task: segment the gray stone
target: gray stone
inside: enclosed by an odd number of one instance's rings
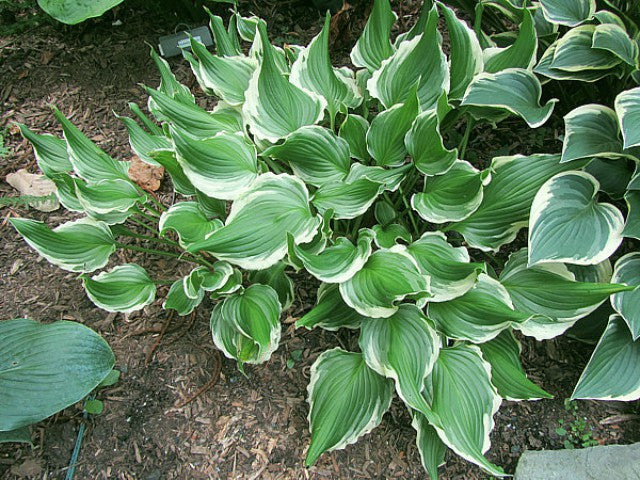
[[[520,459],[513,480],[640,480],[640,443],[625,446],[621,445],[600,446],[581,449],[549,451],[525,451]]]

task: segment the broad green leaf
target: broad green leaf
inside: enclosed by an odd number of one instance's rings
[[[461,344],[451,348],[441,349],[438,359],[425,383],[425,396],[434,414],[438,416],[440,423],[433,425],[442,441],[456,453],[471,462],[476,464],[496,476],[504,476],[502,469],[489,462],[483,455],[490,447],[489,435],[494,426],[493,417],[498,410],[502,401],[491,381],[491,366],[483,360],[479,347]]]
[[[161,79],[160,84],[157,90],[175,101],[186,104],[195,105],[195,98],[188,87],[180,83],[172,72],[168,62],[163,58],[158,55],[153,47],[150,51],[151,57],[155,64],[160,74]],[[157,107],[156,98],[150,98],[148,103],[149,110],[153,112],[154,108]]]
[[[359,339],[359,345],[363,353],[367,365],[377,373],[395,381],[397,393],[408,406],[427,415],[431,413],[421,393],[425,379],[431,372],[440,351],[440,338],[417,306],[409,304],[402,304],[394,315],[388,318],[368,319],[362,323]]]
[[[328,183],[319,188],[313,197],[312,201],[315,207],[321,212],[325,212],[331,209],[334,213],[334,218],[339,219],[350,219],[358,217],[362,215],[369,209],[383,189],[383,186],[378,182],[373,181],[366,178],[361,178],[351,181],[348,180],[344,181]]]
[[[523,21],[518,27],[518,35],[514,43],[508,47],[504,48],[493,47],[484,50],[483,54],[484,62],[484,71],[494,73],[510,68],[522,68],[530,70],[535,65],[537,48],[538,43],[532,15],[527,9],[523,9]]]
[[[587,173],[576,171],[571,171],[559,174],[547,181],[540,189],[533,200],[529,222],[529,264],[534,265],[541,262],[563,262],[581,265],[595,264],[604,260],[614,253],[622,241],[622,231],[624,227],[624,218],[618,209],[610,204],[597,202],[596,197],[599,187],[597,180]]]
[[[380,225],[377,226],[386,227],[392,224],[398,217],[398,213],[391,202],[387,201],[386,199],[382,199],[375,204],[374,211],[374,215],[376,220]]]
[[[634,341],[640,337],[640,289],[636,288],[635,290],[617,293],[611,296],[611,304],[614,308],[627,324],[631,332]],[[640,253],[636,252],[632,252],[622,257],[616,262],[614,272],[611,281],[616,283],[620,283],[635,287],[640,286]]]
[[[261,21],[258,26],[263,55],[260,65],[251,78],[248,89],[245,94],[245,102],[242,108],[243,116],[251,131],[259,139],[275,142],[293,132],[302,126],[315,124],[322,119],[325,103],[323,99],[317,95],[308,93],[291,83],[280,71],[276,66],[274,48],[269,42],[265,24]]]
[[[521,350],[520,344],[509,330],[505,330],[495,338],[488,342],[479,345],[484,359],[491,365],[491,379],[499,394],[504,398],[510,400],[536,400],[542,398],[551,398],[553,397],[528,379],[519,359]]]
[[[27,319],[14,319],[0,322],[0,399],[2,410],[0,417],[0,431],[14,430],[42,420],[79,401],[91,392],[111,372],[115,361],[113,353],[102,337],[82,324],[65,321],[43,324]]]
[[[430,277],[430,284],[432,295],[428,302],[441,302],[450,300],[463,295],[473,287],[480,273],[486,269],[483,263],[471,263],[467,250],[463,247],[454,247],[449,244],[444,234],[440,232],[426,232],[420,239],[414,242],[407,247],[408,252],[416,261],[422,272]]]
[[[111,231],[105,223],[85,218],[65,223],[52,230],[45,223],[29,219],[14,218],[9,220],[12,225],[31,247],[51,263],[65,270],[73,272],[90,272],[103,267],[107,264],[110,256],[116,249],[116,244]]]
[[[581,167],[585,162],[559,163],[560,155],[538,155],[528,156],[496,157],[491,163],[492,181],[484,189],[483,201],[476,211],[466,219],[447,228],[461,232],[471,247],[478,248],[485,251],[498,249],[503,245],[514,240],[518,231],[527,225],[531,205],[538,189],[550,178],[560,172]]]
[[[389,0],[374,0],[373,9],[362,34],[351,52],[351,60],[355,66],[367,68],[371,72],[379,69],[383,61],[392,55],[394,50],[390,40],[391,29],[396,20],[397,16],[392,10],[390,6]]]
[[[200,207],[205,214],[210,219],[224,219],[227,215],[227,202],[223,200],[212,198],[197,190],[195,194],[195,198],[199,204]]]
[[[207,292],[213,292],[226,291],[228,286],[229,281],[233,281],[234,270],[231,265],[223,261],[215,262],[213,271],[209,268],[202,266],[197,267],[191,271],[189,275],[183,277],[183,286],[185,294],[188,298],[195,300],[199,298],[201,294],[201,290]]]
[[[189,246],[188,251],[204,250],[223,260],[249,270],[258,270],[270,267],[283,258],[287,252],[287,233],[292,233],[296,243],[309,242],[315,235],[319,225],[319,219],[311,213],[309,202],[309,195],[305,185],[297,178],[286,174],[278,175],[269,173],[259,176],[250,189],[233,202],[230,213],[223,227],[210,234],[206,239]]]
[[[345,179],[350,170],[350,152],[348,142],[337,136],[329,129],[315,125],[313,126],[305,126],[288,135],[285,139],[284,143],[272,146],[263,152],[262,156],[271,156],[286,161],[291,167],[295,175],[301,178],[305,183],[320,187],[325,184],[337,182]]]
[[[596,0],[539,0],[545,17],[552,23],[573,27],[591,19],[595,13],[596,7]]]
[[[556,80],[574,80],[586,82],[594,82],[608,76],[616,76],[621,79],[625,73],[623,68],[619,65],[612,69],[606,69],[592,70],[580,69],[573,71],[567,71],[552,67],[552,65],[557,47],[559,42],[556,41],[549,46],[534,69],[534,72],[549,78]],[[588,48],[585,44],[584,48]]]
[[[373,182],[380,184],[383,189],[388,191],[395,192],[405,178],[406,173],[412,169],[412,165],[408,164],[394,168],[385,168],[377,166],[368,166],[358,163],[353,163],[346,181],[348,183],[360,179],[367,179]]]
[[[367,366],[362,354],[348,352],[336,347],[321,354],[311,368],[311,376],[308,388],[309,416],[309,426],[311,437],[311,443],[304,462],[308,466],[313,465],[322,453],[343,448],[356,441],[359,437],[368,433],[380,423],[384,414],[390,406],[393,394],[393,382],[378,374]]]
[[[60,202],[67,210],[77,212],[83,212],[84,210],[83,206],[79,202],[76,190],[76,185],[83,181],[76,177],[71,177],[70,175],[63,173],[52,174],[50,178],[56,186],[56,190],[55,194]]]
[[[395,223],[385,226],[379,225],[375,225],[371,228],[375,234],[375,243],[381,248],[390,248],[397,244],[397,240],[400,239],[407,243],[411,243],[412,239],[411,234],[404,225]]]
[[[38,0],[38,5],[48,14],[60,22],[70,25],[74,25],[83,22],[89,18],[98,17],[122,2],[124,0],[93,0],[89,2],[81,0]]]
[[[608,23],[606,24],[597,25],[593,37],[592,44],[593,48],[606,50],[612,53],[619,58],[632,67],[637,67],[638,63],[638,58],[639,48],[637,42],[631,39],[623,27],[615,24]]]
[[[295,297],[293,280],[286,274],[285,269],[289,266],[282,261],[269,268],[264,270],[253,271],[249,273],[249,281],[266,285],[274,289],[276,292],[283,311],[288,310],[291,306]]]
[[[190,298],[185,290],[185,284],[184,279],[179,279],[172,284],[164,302],[163,303],[162,308],[166,310],[171,309],[175,310],[180,316],[185,316],[189,314],[201,303],[204,298],[204,290],[199,288],[196,299]]]
[[[425,221],[433,223],[442,223],[454,221],[462,221],[479,208],[483,198],[483,183],[488,172],[480,172],[467,161],[457,160],[445,174],[428,177],[425,182],[424,192],[414,194],[411,198],[411,205]]]
[[[255,16],[247,17],[242,17],[238,12],[234,12],[234,17],[236,18],[237,28],[238,33],[241,39],[248,42],[253,42],[255,37],[257,33],[257,26],[259,22],[259,18]]]
[[[169,174],[171,178],[174,190],[178,193],[185,196],[190,196],[195,195],[197,191],[191,182],[186,176],[182,168],[177,161],[175,151],[167,149],[149,151],[149,156],[160,165],[162,165]]]
[[[166,137],[149,133],[140,127],[136,121],[128,117],[115,115],[125,124],[129,134],[129,142],[132,149],[139,158],[145,162],[155,166],[161,166],[150,154],[151,151],[162,149],[169,149],[171,146],[170,142]]]
[[[348,142],[350,151],[350,156],[362,161],[366,161],[369,157],[366,141],[366,135],[369,128],[369,122],[359,115],[348,113],[345,118],[339,129],[339,136]]]
[[[201,139],[194,138],[184,131],[170,127],[171,136],[176,154],[176,158],[190,182],[199,190],[210,197],[226,200],[234,200],[247,190],[258,176],[258,168],[256,148],[253,144],[248,142],[240,135],[224,132],[220,132],[211,138]]]
[[[640,191],[636,190],[629,190],[625,196],[625,200],[627,204],[628,210],[627,217],[623,234],[626,237],[640,239]]]
[[[640,87],[628,90],[619,94],[615,100],[615,108],[621,127],[624,143],[624,148],[626,149],[640,145],[640,130],[637,125],[640,121]]]
[[[632,177],[636,162],[628,158],[593,158],[583,170],[588,173],[598,180],[601,192],[605,192],[611,199],[619,200],[623,198],[627,192],[627,187]]]
[[[385,318],[394,314],[398,309],[397,303],[409,295],[423,293],[430,293],[429,282],[429,277],[421,273],[415,260],[407,252],[405,247],[398,245],[390,249],[376,251],[369,257],[363,268],[356,273],[353,277],[344,283],[340,284],[340,292],[346,304],[353,308],[362,315],[375,318]]]
[[[155,284],[143,268],[135,264],[125,264],[116,267],[107,272],[103,272],[92,277],[83,276],[83,284],[88,296],[95,305],[106,311],[129,313],[139,310],[150,304],[155,300],[156,290]]]
[[[622,152],[622,143],[620,139],[620,130],[616,113],[611,109],[602,105],[590,104],[581,106],[571,111],[564,117],[565,125],[565,133],[562,152],[562,163],[577,159],[596,157],[618,157]]]
[[[5,431],[0,431],[0,444],[5,443],[25,443],[33,445],[31,438],[31,432],[29,427],[22,427],[13,430]]]
[[[596,347],[576,386],[571,399],[591,399],[630,401],[640,399],[640,341],[634,339],[626,323],[618,315],[612,315],[606,330]]]
[[[317,327],[330,331],[335,331],[341,328],[355,329],[360,328],[361,322],[371,320],[361,315],[347,305],[342,298],[337,284],[321,284],[317,292],[317,301],[315,306],[306,314],[296,322],[296,328],[304,327],[310,330]]]
[[[214,220],[209,220],[197,202],[180,202],[171,206],[167,211],[163,212],[159,221],[158,229],[161,236],[165,236],[168,230],[174,230],[178,235],[178,239],[180,244],[183,248],[187,248],[191,245],[204,240],[210,233],[218,229],[222,226],[220,221]]]
[[[475,77],[469,86],[462,100],[461,106],[469,106],[488,107],[504,110],[519,116],[526,121],[531,128],[537,128],[546,122],[553,111],[557,99],[550,99],[544,106],[540,106],[541,92],[541,86],[539,81],[533,73],[525,69],[511,68],[495,73],[483,73]]]
[[[118,212],[127,212],[134,206],[139,203],[143,203],[146,199],[146,195],[142,193],[131,181],[120,179],[108,179],[89,184],[81,181],[75,182],[77,199],[84,210],[97,214],[108,214]]]
[[[607,50],[592,48],[594,34],[596,27],[593,25],[584,25],[570,30],[557,42],[553,58],[550,65],[551,68],[571,72],[580,72],[584,70],[601,70],[610,69],[621,63],[620,58]]]
[[[412,425],[417,434],[416,443],[423,467],[427,472],[431,480],[438,480],[438,467],[445,463],[446,446],[439,437],[436,430],[429,423],[426,417],[418,411],[412,411]]]
[[[37,134],[29,129],[25,124],[17,123],[23,137],[31,143],[39,167],[46,176],[50,177],[61,173],[65,174],[71,171],[73,168],[69,160],[66,143],[63,139],[47,134]]]
[[[446,173],[454,164],[458,155],[458,150],[454,148],[450,150],[445,147],[440,133],[438,116],[437,112],[431,111],[427,111],[419,114],[415,119],[410,130],[406,135],[404,141],[408,152],[411,157],[416,168],[425,175],[440,175]]]

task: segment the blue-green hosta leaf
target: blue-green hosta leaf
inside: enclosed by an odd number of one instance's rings
[[[640,145],[640,128],[637,127],[640,120],[640,87],[621,92],[615,99],[615,108],[621,127],[624,143],[624,148],[626,149]]]
[[[258,26],[263,55],[260,65],[251,78],[248,89],[245,95],[245,102],[242,109],[244,118],[252,133],[259,139],[275,142],[293,132],[302,126],[315,124],[322,119],[325,100],[314,94],[310,94],[291,83],[280,71],[276,65],[274,47],[269,43],[265,24],[261,22]]]
[[[259,176],[250,189],[234,201],[224,226],[210,234],[206,239],[191,245],[188,250],[193,251],[204,250],[223,260],[249,270],[258,270],[270,267],[283,258],[287,252],[287,233],[292,233],[296,243],[309,242],[315,236],[320,222],[318,217],[314,216],[310,209],[308,192],[303,182],[297,178],[286,174],[278,175],[269,173]]]
[[[438,435],[434,427],[430,425],[426,416],[416,411],[412,411],[412,426],[416,431],[416,443],[423,467],[428,472],[430,480],[438,480],[438,467],[445,463],[445,456],[447,448]]]
[[[564,117],[565,125],[565,133],[562,152],[562,163],[577,159],[596,157],[618,157],[622,152],[622,143],[620,139],[620,130],[616,113],[611,109],[602,105],[590,104],[581,106],[571,111]]]
[[[529,222],[529,264],[534,265],[541,262],[563,262],[581,265],[595,264],[604,260],[614,253],[622,241],[622,231],[624,227],[624,218],[618,209],[610,204],[597,202],[596,197],[599,187],[597,180],[587,173],[576,171],[571,171],[559,174],[547,181],[540,189],[533,200]]]
[[[490,463],[483,455],[490,447],[489,435],[494,426],[493,417],[498,410],[502,401],[491,381],[491,366],[483,360],[479,347],[462,344],[454,347],[441,350],[432,372],[427,378],[425,384],[425,395],[433,413],[439,417],[439,424],[433,425],[442,441],[457,454],[483,468],[493,475],[504,476],[502,469]]]
[[[543,9],[539,5],[538,8],[534,8],[532,12],[535,27],[538,38],[549,37],[556,38],[558,31],[558,24],[548,21],[544,15]]]
[[[411,244],[412,238],[411,234],[404,225],[396,223],[392,224],[383,226],[381,225],[374,225],[372,229],[375,235],[375,243],[380,248],[390,248],[397,244],[399,239]]]
[[[121,179],[107,179],[90,184],[80,181],[76,182],[76,191],[77,197],[84,210],[97,214],[106,214],[118,212],[128,212],[133,206],[146,200],[146,196],[130,181]]]
[[[182,168],[177,161],[175,152],[173,150],[165,149],[158,150],[149,151],[149,155],[152,159],[165,168],[171,178],[174,190],[178,193],[185,196],[190,196],[195,195],[197,191],[191,182],[186,176]]]
[[[414,242],[407,247],[409,253],[416,261],[422,272],[430,277],[430,284],[432,295],[428,302],[441,302],[450,300],[463,295],[473,287],[480,273],[486,269],[483,263],[471,263],[467,250],[463,247],[454,247],[449,244],[444,234],[440,232],[426,232],[420,239]]]
[[[591,19],[595,13],[596,7],[596,0],[539,0],[545,17],[552,23],[573,27]]]
[[[342,298],[337,284],[323,284],[318,288],[316,305],[306,314],[296,322],[296,328],[304,327],[310,330],[317,327],[330,331],[335,331],[341,328],[355,329],[360,328],[361,322],[370,320],[369,318],[361,315],[347,305]]]
[[[38,0],[38,5],[48,14],[57,20],[68,25],[74,25],[82,22],[90,18],[102,16],[107,11],[120,4],[123,0],[93,0],[89,2],[80,0]]]
[[[482,343],[493,339],[502,331],[510,327],[524,322],[533,315],[514,310],[512,302],[506,289],[496,280],[483,273],[479,273],[476,284],[463,295],[445,302],[428,304],[428,315],[435,323],[438,330],[448,337],[478,343]]]
[[[271,156],[286,161],[291,167],[296,176],[300,177],[305,183],[320,187],[324,184],[338,182],[345,179],[350,170],[350,151],[348,142],[337,136],[329,129],[319,126],[305,126],[286,136],[284,143],[270,147],[261,154],[265,156]]]
[[[33,447],[34,446],[31,439],[31,433],[30,429],[27,425],[26,427],[21,427],[13,430],[5,431],[0,431],[0,444],[5,443],[25,443],[29,444]]]
[[[583,170],[596,178],[600,184],[600,191],[605,193],[613,199],[618,200],[622,199],[627,192],[627,187],[632,177],[636,162],[628,158],[593,158],[590,162]]]
[[[465,22],[457,17],[452,9],[441,3],[437,4],[445,19],[450,41],[450,87],[449,98],[453,100],[458,100],[462,98],[466,89],[476,75],[483,71],[483,64],[482,49],[474,32]]]
[[[557,42],[552,60],[550,64],[550,68],[571,72],[580,72],[586,70],[606,70],[614,68],[621,63],[621,59],[609,51],[592,47],[596,26],[592,25],[583,25],[570,30]]]
[[[603,69],[591,70],[581,69],[569,71],[551,67],[552,65],[559,42],[557,41],[549,46],[534,69],[534,72],[549,78],[556,80],[574,80],[586,82],[594,82],[606,77],[616,75],[619,79],[623,77],[625,73],[623,68],[619,65],[612,69]]]
[[[518,28],[518,35],[514,43],[508,47],[504,48],[492,47],[484,50],[483,54],[484,62],[484,71],[494,73],[510,68],[524,68],[529,70],[535,65],[537,48],[538,43],[532,15],[527,9],[523,9],[523,19]]]
[[[311,435],[311,443],[305,459],[306,466],[313,465],[322,453],[342,448],[356,441],[361,436],[368,433],[380,423],[384,414],[390,406],[393,394],[393,382],[378,374],[368,367],[361,353],[352,353],[336,348],[321,354],[311,368],[311,376],[308,388],[309,416],[309,427]]]
[[[409,406],[428,415],[430,411],[421,393],[425,379],[431,372],[440,351],[440,338],[417,306],[409,304],[402,304],[396,313],[389,318],[369,319],[362,323],[359,339],[359,344],[368,366],[379,374],[394,380],[396,384],[396,389],[401,399]]]
[[[350,151],[350,156],[362,161],[366,161],[369,157],[366,141],[366,135],[369,128],[369,122],[361,116],[354,114],[348,113],[345,118],[339,129],[339,136],[348,142]]]
[[[201,303],[204,298],[204,290],[200,288],[197,292],[197,298],[190,298],[185,289],[186,282],[182,279],[179,279],[172,284],[164,302],[162,306],[164,310],[171,309],[176,311],[181,317],[189,314]]]
[[[331,209],[334,213],[334,218],[339,219],[350,219],[358,217],[362,215],[369,209],[383,189],[383,185],[381,183],[364,178],[360,178],[352,181],[347,180],[338,182],[328,183],[319,188],[316,192],[312,201],[315,207],[321,212],[325,212]]]
[[[69,160],[66,144],[64,140],[49,134],[37,134],[29,129],[26,125],[18,123],[22,136],[31,143],[39,167],[46,176],[50,177],[56,174],[67,173],[74,169]]]
[[[466,161],[456,160],[452,167],[445,174],[427,177],[424,192],[414,194],[411,199],[411,205],[425,221],[433,223],[443,223],[453,221],[462,221],[479,208],[483,198],[483,185],[490,176],[486,177],[488,172],[481,172]]]
[[[561,172],[582,167],[586,162],[579,161],[563,164],[559,163],[560,155],[540,155],[525,156],[495,157],[491,163],[492,181],[484,189],[484,196],[480,207],[470,216],[461,222],[453,224],[449,228],[462,233],[470,246],[486,251],[499,249],[499,247],[514,240],[518,231],[527,225],[531,205],[537,191],[548,179]]]
[[[509,330],[505,330],[495,338],[488,342],[479,345],[484,359],[491,365],[491,376],[492,382],[496,387],[499,394],[507,400],[536,400],[542,398],[551,398],[553,397],[528,379],[519,359],[521,350],[520,344]]]
[[[387,191],[395,192],[405,178],[407,172],[412,169],[412,165],[408,164],[394,168],[385,168],[377,166],[368,166],[358,163],[353,163],[349,174],[346,180],[348,184],[359,179],[367,179],[373,182],[380,184],[383,189]]]
[[[95,305],[104,310],[112,312],[121,312],[128,313],[139,310],[150,304],[155,300],[156,290],[155,284],[143,268],[135,264],[125,264],[91,277],[83,276],[83,283],[88,296]]]
[[[640,191],[636,190],[629,190],[625,196],[625,200],[627,204],[628,210],[625,226],[623,233],[625,237],[640,239]]]
[[[211,197],[226,200],[234,200],[247,190],[258,176],[258,168],[256,148],[252,143],[248,143],[242,136],[233,133],[221,132],[210,138],[202,139],[194,138],[186,132],[170,127],[171,135],[176,153],[176,158],[187,177],[198,190]]]
[[[391,29],[397,17],[390,7],[389,0],[374,0],[373,9],[362,34],[351,52],[351,60],[355,66],[367,68],[370,71],[374,71],[380,68],[382,61],[392,55],[394,50],[390,40]]]
[[[52,175],[50,178],[56,186],[56,190],[55,195],[63,206],[69,211],[80,212],[84,211],[83,206],[79,202],[76,190],[76,184],[83,181],[80,179],[76,178],[64,173],[58,173]]]
[[[166,137],[149,133],[139,126],[135,120],[125,116],[117,116],[125,125],[129,134],[129,142],[132,149],[139,158],[145,162],[155,166],[161,166],[150,154],[151,151],[162,149],[170,149],[171,143]]]
[[[397,303],[409,295],[421,293],[430,293],[429,277],[422,274],[415,260],[407,252],[406,247],[398,245],[388,250],[379,250],[370,255],[363,268],[356,273],[353,277],[344,283],[340,284],[340,292],[346,304],[353,308],[362,315],[374,318],[385,318],[394,314],[398,309]]]
[[[617,25],[623,28],[626,28],[623,20],[616,14],[610,11],[606,10],[599,10],[594,15],[595,20],[600,24],[612,24]]]
[[[627,324],[618,315],[612,315],[608,326],[593,353],[578,382],[572,395],[572,399],[592,399],[630,401],[640,399],[640,340],[634,340]]]
[[[611,296],[611,304],[624,320],[627,324],[631,332],[633,339],[636,340],[640,337],[640,289],[636,288],[636,290],[617,293]],[[616,262],[614,272],[611,281],[617,283],[622,283],[627,285],[636,287],[640,286],[640,253],[636,252],[632,252],[622,257]]]
[[[156,65],[160,74],[161,79],[160,84],[157,90],[178,102],[195,105],[195,99],[189,88],[178,81],[172,71],[167,61],[158,55],[153,47],[150,52],[151,57]],[[149,98],[149,110],[152,111],[156,100],[155,98]]]
[[[504,110],[519,116],[526,121],[531,128],[536,128],[545,123],[553,111],[556,99],[549,100],[544,106],[540,106],[541,92],[540,82],[532,72],[524,69],[513,68],[494,73],[483,73],[475,77],[469,86],[460,105],[484,107]]]
[[[608,23],[597,25],[593,37],[592,44],[593,48],[602,49],[609,51],[629,65],[635,68],[638,64],[638,55],[639,51],[638,44],[630,38],[624,28],[615,24]]]
[[[218,220],[209,220],[197,202],[180,202],[171,206],[167,211],[163,212],[159,221],[158,229],[161,236],[166,235],[167,231],[172,230],[178,234],[179,242],[183,248],[187,248],[191,245],[204,240],[209,234],[222,227],[222,223]]]
[[[416,168],[425,175],[440,175],[446,173],[454,164],[458,155],[458,150],[454,148],[450,150],[445,147],[440,133],[438,116],[437,112],[431,111],[421,113],[416,117],[411,129],[406,135],[404,141],[408,152],[411,157]]]
[[[282,261],[267,269],[249,272],[249,281],[266,285],[274,289],[278,295],[279,300],[283,311],[288,310],[291,306],[295,297],[294,288],[294,284],[291,278],[286,274],[285,270],[289,265]]]
[[[116,244],[112,233],[108,226],[104,223],[85,218],[65,223],[52,230],[42,222],[29,219],[15,218],[10,220],[11,224],[32,248],[51,263],[65,270],[73,272],[90,272],[105,266],[110,256],[116,249]]]
[[[65,117],[58,109],[54,107],[54,115],[63,128],[64,135],[67,145],[68,158],[76,174],[86,180],[92,182],[96,182],[107,179],[128,179],[127,173],[129,167],[129,163],[114,160],[98,147]]]
[[[27,319],[14,319],[0,322],[0,350],[2,354],[0,362],[0,403],[2,407],[0,418],[0,431],[14,430],[37,422],[83,399],[112,371],[115,360],[113,353],[102,337],[82,324],[65,321],[43,324]]]

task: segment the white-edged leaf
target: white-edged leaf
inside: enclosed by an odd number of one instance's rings
[[[616,113],[611,109],[602,105],[590,104],[581,106],[571,111],[564,117],[565,125],[565,133],[562,152],[562,162],[567,162],[572,160],[599,156],[608,158],[621,156],[623,147],[620,138],[620,130]]]
[[[344,181],[328,183],[319,188],[314,195],[312,201],[315,207],[321,212],[325,212],[329,210],[333,210],[333,216],[337,219],[350,219],[358,217],[362,215],[369,209],[383,189],[381,183],[364,178],[360,178],[352,181],[348,180]]]
[[[397,16],[392,10],[388,0],[374,0],[373,9],[362,34],[351,52],[351,59],[354,65],[366,68],[370,71],[374,71],[380,68],[382,61],[392,55],[394,50],[390,40],[391,29],[396,20]]]
[[[401,224],[394,223],[392,224],[383,226],[381,225],[375,225],[371,228],[375,234],[375,242],[378,247],[383,248],[390,248],[397,244],[397,240],[402,240],[408,244],[413,240],[411,234],[405,226]]]
[[[37,134],[31,130],[25,125],[20,123],[16,123],[20,129],[22,136],[31,143],[39,167],[46,176],[50,177],[56,174],[65,174],[71,171],[73,167],[69,160],[66,144],[64,140],[49,134]]]
[[[344,120],[339,129],[339,136],[348,142],[350,151],[350,156],[362,161],[366,161],[369,157],[366,141],[366,135],[369,128],[369,122],[362,117],[356,114],[350,113],[346,115]]]
[[[416,411],[412,411],[412,426],[416,431],[416,443],[423,467],[427,472],[431,480],[438,480],[438,467],[445,463],[445,456],[447,448],[438,435],[436,430],[429,422],[426,416]]]
[[[293,280],[289,277],[285,271],[288,266],[286,262],[282,261],[267,269],[250,272],[248,277],[249,281],[272,287],[276,292],[283,311],[289,310],[295,298],[295,293]]]
[[[412,164],[407,164],[399,167],[389,168],[385,168],[377,166],[370,166],[357,163],[353,163],[346,181],[349,183],[359,179],[367,179],[379,184],[385,190],[393,192],[397,190],[404,179],[407,172],[412,169]]]
[[[155,284],[143,268],[135,264],[125,264],[91,277],[83,276],[83,284],[88,296],[95,305],[107,311],[129,313],[139,310],[150,304],[155,300],[156,290]]]
[[[204,298],[204,290],[199,288],[196,298],[190,298],[185,290],[185,283],[184,279],[179,279],[172,284],[163,303],[162,308],[166,310],[171,309],[175,310],[181,317],[189,314],[201,303]]]
[[[168,63],[165,59],[158,55],[156,51],[152,47],[150,54],[160,74],[161,80],[158,90],[169,97],[181,103],[195,105],[195,98],[188,87],[180,83],[172,72]],[[154,103],[154,99],[149,99],[150,106]]]
[[[410,130],[407,133],[404,140],[407,151],[412,158],[415,166],[419,171],[425,175],[438,175],[446,173],[454,164],[458,156],[458,150],[454,148],[450,150],[445,147],[440,133],[438,113],[434,111],[427,111],[419,114],[415,119]]]
[[[483,51],[484,65],[484,71],[494,73],[510,68],[522,68],[530,70],[536,62],[536,56],[538,41],[532,15],[527,9],[524,9],[522,14],[523,18],[518,28],[518,36],[513,44],[505,48],[493,47],[488,48]]]
[[[620,25],[609,23],[597,25],[593,37],[592,44],[593,48],[602,49],[609,51],[621,59],[626,63],[632,67],[637,67],[638,63],[638,58],[639,48],[637,42],[631,39],[624,28]]]
[[[627,204],[628,210],[625,226],[622,234],[626,237],[640,239],[640,191],[636,190],[629,190],[624,197]]]
[[[640,130],[637,123],[640,122],[640,87],[621,92],[615,99],[615,108],[621,127],[624,143],[624,148],[626,149],[640,145]]]
[[[636,290],[617,293],[611,296],[611,304],[624,320],[627,324],[632,334],[633,339],[636,340],[640,337],[640,289],[636,288]],[[636,252],[632,252],[622,257],[616,262],[614,272],[611,281],[616,283],[620,283],[635,287],[640,286],[640,253]]]
[[[77,199],[84,210],[96,214],[108,214],[118,212],[127,212],[137,204],[145,201],[146,197],[131,181],[120,179],[107,179],[90,184],[80,181],[76,181],[75,184]]]
[[[162,214],[158,225],[158,229],[161,236],[166,235],[167,231],[172,230],[178,234],[179,243],[183,248],[187,248],[193,244],[204,240],[212,232],[220,228],[223,224],[218,220],[211,220],[205,215],[198,202],[180,202],[173,205],[166,211]]]
[[[124,116],[119,116],[115,116],[124,123],[129,134],[129,143],[132,149],[137,156],[146,163],[156,166],[161,166],[150,154],[153,150],[168,149],[172,146],[170,142],[165,136],[150,133],[144,130],[134,119]]]
[[[186,176],[182,168],[177,161],[175,152],[173,150],[165,149],[155,150],[149,152],[150,157],[164,168],[171,178],[174,190],[181,195],[188,196],[196,195],[197,190]]]
[[[545,17],[552,23],[573,27],[582,23],[592,18],[596,9],[596,0],[539,0]]]
[[[355,329],[359,328],[362,322],[370,319],[361,315],[346,304],[342,298],[337,284],[321,284],[317,292],[317,301],[315,306],[306,314],[296,322],[296,328],[304,327],[310,330],[317,327],[330,331],[335,331],[341,328]]]
[[[614,68],[621,63],[621,59],[609,51],[592,47],[596,25],[583,25],[569,30],[556,44],[554,54],[550,64],[550,68],[569,72],[579,72],[593,70],[606,70]]]
[[[549,46],[534,69],[534,72],[549,78],[556,80],[575,80],[585,82],[595,82],[607,76],[615,76],[620,79],[625,75],[625,70],[622,66],[622,61],[613,68],[607,68],[591,70],[581,69],[578,63],[577,68],[570,71],[552,67],[552,65],[559,42],[560,41],[556,41]],[[582,56],[591,56],[587,38],[587,41],[579,46],[575,46],[576,49],[586,49]],[[570,59],[575,58],[564,54],[566,66],[571,67]],[[611,55],[605,52],[605,66],[610,59]],[[598,50],[595,50],[596,54],[598,58]]]

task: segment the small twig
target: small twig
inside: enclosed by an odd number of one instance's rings
[[[209,381],[208,381],[196,391],[196,392],[185,399],[179,402],[174,406],[177,408],[181,408],[194,400],[199,396],[213,387],[217,382],[219,378],[221,371],[221,360],[219,352],[216,350],[214,353],[214,359],[215,363],[213,369],[213,373]]]
[[[169,314],[166,319],[160,332],[159,336],[156,340],[147,354],[145,360],[145,364],[147,367],[150,363],[155,352],[159,346],[175,314],[175,310],[170,310]]]

